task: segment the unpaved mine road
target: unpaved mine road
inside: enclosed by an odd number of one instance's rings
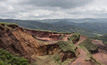
[[[89,64],[91,63],[87,61],[86,63],[85,59],[87,55],[85,51],[83,49],[79,48],[78,47],[80,54],[80,56],[73,62],[68,65],[91,65],[93,64]],[[80,40],[75,44],[77,46],[85,40],[87,38],[84,36],[80,36]]]
[[[91,62],[87,61],[86,63],[85,59],[87,55],[85,51],[83,49],[79,48],[80,54],[79,58],[78,58],[73,62],[69,65],[93,65],[89,63]]]
[[[80,36],[80,37],[79,41],[75,44],[76,47],[86,39],[86,37],[84,36]]]
[[[94,65],[94,64],[90,62],[85,60],[86,56],[86,53],[83,49],[79,48],[78,47],[80,54],[80,56],[73,62],[68,65]],[[102,64],[107,65],[107,53],[100,52],[102,51],[100,50],[104,51],[101,49],[99,49],[99,52],[95,54],[93,54],[93,57],[97,60],[101,62]],[[100,46],[105,46],[102,41],[98,40],[93,40],[92,42],[97,45]],[[85,36],[81,36],[80,39],[75,45],[78,46],[78,44],[82,43],[86,38]]]

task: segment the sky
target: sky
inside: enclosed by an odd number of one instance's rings
[[[74,19],[83,18],[107,18],[107,0],[0,0],[0,18],[7,19],[17,19],[30,20],[45,19],[63,19],[70,18]]]

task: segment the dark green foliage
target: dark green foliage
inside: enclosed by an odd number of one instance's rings
[[[75,48],[76,48],[72,41],[60,41],[56,44],[58,44],[60,49],[64,51],[70,51],[75,52]]]
[[[4,24],[5,26],[10,25],[16,25],[18,24],[12,23],[0,22],[0,25]]]
[[[78,39],[79,41],[80,35],[79,33],[74,33],[73,35],[68,38],[68,40],[69,40],[73,41]]]
[[[28,61],[26,61],[28,60],[21,57],[17,57],[13,55],[7,51],[2,49],[0,49],[0,65],[29,65]]]
[[[60,22],[60,25],[57,21],[57,24],[51,23],[46,23],[40,22],[43,20],[34,20],[36,21],[32,20],[15,20],[11,19],[5,20],[6,19],[1,19],[0,21],[2,22],[15,23],[16,23],[20,26],[24,27],[25,28],[36,29],[47,30],[61,32],[68,32],[66,33],[75,32],[84,33],[85,35],[86,31],[89,35],[90,31],[79,26],[72,25],[70,22],[68,26],[68,24],[66,25],[63,24],[67,24],[65,22],[61,24]],[[46,21],[47,21],[47,20],[46,19]],[[51,21],[50,20],[50,22],[51,22]]]
[[[99,48],[88,39],[85,40],[85,41],[78,45],[83,46],[89,51],[93,51],[98,49]]]

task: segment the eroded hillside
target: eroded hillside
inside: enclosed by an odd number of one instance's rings
[[[65,54],[61,57],[63,58],[64,55],[67,55],[67,57],[72,56],[72,57],[76,57],[75,52],[70,51],[69,49],[69,51],[65,51],[61,50],[61,49],[58,44],[59,41],[67,41],[67,37],[72,35],[68,34],[64,34],[56,33],[49,32],[45,32],[33,31],[35,32],[31,34],[27,31],[29,30],[24,30],[24,29],[15,24],[4,23],[0,23],[0,48],[1,48],[5,49],[14,54],[19,54],[17,55],[22,56],[28,59],[29,59],[30,63],[32,61],[36,61],[34,57],[36,56],[51,55],[57,53],[57,52]],[[74,47],[74,51],[76,51],[76,47]],[[64,53],[67,52],[70,54],[68,54]],[[71,53],[69,52],[73,52]]]
[[[77,64],[84,65],[97,65],[106,64],[106,62],[104,62],[98,58],[93,54],[95,54],[99,55],[100,53],[99,52],[99,48],[100,48],[97,43],[99,42],[93,41],[91,40],[87,37],[78,33],[61,33],[48,31],[32,30],[28,29],[24,29],[16,24],[2,23],[0,23],[0,48],[4,49],[12,53],[12,54],[24,57],[29,60],[29,64],[30,63],[33,65],[79,65]]]

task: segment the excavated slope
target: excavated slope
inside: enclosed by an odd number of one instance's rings
[[[53,34],[49,32],[39,33],[41,32],[36,32],[33,34],[31,34],[27,31],[29,30],[24,30],[24,29],[15,24],[8,24],[0,23],[0,48],[1,48],[5,49],[14,54],[19,54],[17,55],[22,56],[28,59],[30,63],[31,62],[36,61],[34,57],[35,56],[39,56],[52,54],[56,53],[60,50],[62,49],[59,49],[58,44],[55,43],[60,39],[58,38],[62,35],[60,34],[55,33]],[[47,39],[47,37],[52,40],[46,40],[48,41],[48,44],[42,43],[45,41],[43,41],[45,37]],[[64,53],[66,52],[63,52],[65,57],[70,57],[68,56],[66,56],[68,55]],[[70,56],[75,55],[75,53],[70,53]],[[35,37],[31,35],[34,35],[35,33]],[[35,39],[36,36],[38,39]],[[40,39],[42,40],[37,40]],[[52,42],[53,41],[55,42]]]

